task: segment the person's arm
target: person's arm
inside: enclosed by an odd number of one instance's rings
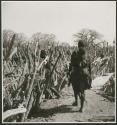
[[[90,58],[88,62],[89,72],[91,76],[91,63]]]
[[[70,73],[72,69],[72,65],[70,61],[69,68],[69,73]]]
[[[70,61],[69,68],[67,76],[69,80],[68,81],[68,88],[71,84],[70,79],[71,75],[70,77],[72,66],[71,68],[71,63]]]
[[[69,65],[69,75],[72,69],[73,63],[73,61],[74,51],[71,56],[71,59]]]
[[[71,80],[71,74],[73,63],[73,61],[74,51],[71,56],[71,60],[70,61],[68,74],[69,79],[68,86],[70,86],[71,82],[70,78]]]

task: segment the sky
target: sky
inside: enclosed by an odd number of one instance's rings
[[[102,38],[106,40],[110,43],[112,43],[113,39],[115,39],[116,35],[116,2],[114,1],[52,1],[8,1],[2,1],[2,29],[10,29],[18,33],[23,33],[27,35],[29,38],[34,33],[38,32],[47,33],[52,33],[56,35],[58,41],[63,42],[67,42],[71,44],[73,43],[74,39],[73,34],[74,34],[80,31],[81,29],[86,28],[93,29],[100,33],[105,37]]]

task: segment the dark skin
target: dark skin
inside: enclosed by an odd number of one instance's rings
[[[81,106],[79,110],[79,112],[82,112],[84,104],[85,99],[85,95],[84,91],[86,90],[80,89],[78,92],[77,88],[77,84],[76,86],[75,83],[72,82],[72,85],[74,93],[75,101],[75,102],[71,105],[76,106],[78,105],[78,95],[80,99],[80,104]],[[78,47],[80,51],[83,47],[81,46],[80,46]],[[70,72],[73,66],[71,63]],[[69,87],[71,82],[70,81],[68,85]]]

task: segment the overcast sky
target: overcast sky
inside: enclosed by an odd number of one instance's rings
[[[19,33],[21,32],[25,33],[30,38],[32,34],[38,32],[47,33],[51,33],[55,34],[58,40],[64,42],[72,42],[73,40],[73,34],[78,32],[83,28],[88,28],[93,29],[104,35],[104,39],[108,40],[109,42],[113,41],[114,38],[115,40],[116,30],[116,2],[114,1],[62,1],[34,1],[12,1],[8,2],[2,2],[2,29],[10,29],[14,31]]]

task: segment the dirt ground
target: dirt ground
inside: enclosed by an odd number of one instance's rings
[[[73,91],[71,86],[69,87],[66,86],[62,91],[61,94],[61,98],[57,99],[54,99],[48,100],[42,103],[39,110],[29,119],[25,122],[114,122],[115,120],[115,102],[111,102],[105,98],[98,94],[97,94],[99,90],[93,88],[89,90],[86,90],[86,100],[84,105],[84,109],[82,113],[78,112],[80,105],[80,101],[78,105],[79,106],[72,106],[72,104],[74,100]]]

